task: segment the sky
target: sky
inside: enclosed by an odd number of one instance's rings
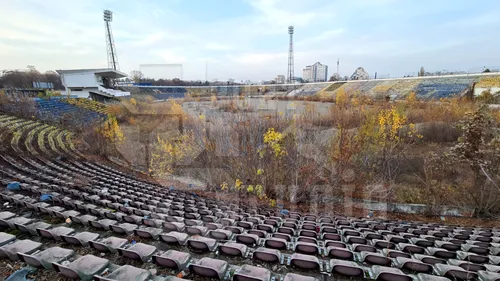
[[[294,40],[295,76],[302,76],[302,69],[318,61],[329,66],[329,75],[336,72],[337,59],[340,59],[340,76],[350,76],[360,65],[372,76],[377,72],[379,77],[397,77],[416,74],[422,65],[426,71],[451,70],[478,71],[485,67],[500,67],[500,1],[493,0],[283,0],[44,0],[0,0],[0,69],[24,69],[31,64],[41,71],[60,69],[108,67],[102,10],[108,9],[113,12],[112,29],[118,54],[120,70],[127,73],[140,69],[140,64],[182,64],[182,78],[186,80],[227,79],[260,81],[273,79],[278,74],[286,75],[288,63],[288,26],[292,24],[295,28]],[[166,76],[173,75],[166,70]]]

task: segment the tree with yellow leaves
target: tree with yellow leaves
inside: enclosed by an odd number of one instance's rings
[[[131,98],[130,100],[130,104],[134,106],[135,107],[137,107],[137,102],[135,98]]]
[[[272,151],[276,157],[278,157],[286,155],[286,150],[284,150],[283,146],[284,136],[283,134],[274,130],[274,128],[269,128],[267,132],[264,135],[264,144],[266,144]]]
[[[415,105],[418,101],[417,96],[415,92],[411,92],[406,98],[406,100],[407,104],[411,107]]]
[[[345,92],[344,88],[341,88],[337,91],[336,96],[336,102],[337,106],[338,106],[343,109],[347,106],[348,98],[346,93]]]
[[[416,129],[414,124],[407,124],[407,119],[405,115],[394,107],[380,111],[374,115],[368,115],[357,134],[356,139],[360,146],[363,155],[364,163],[376,171],[381,172],[382,177],[387,180],[392,180],[399,167],[395,167],[392,163],[398,163],[398,161],[393,161],[410,148],[407,147],[423,136],[417,134]]]
[[[170,175],[174,172],[175,164],[182,162],[191,157],[194,156],[196,144],[195,142],[194,135],[190,132],[185,132],[176,139],[166,139],[158,136],[153,146],[150,159],[149,172],[156,176],[161,177]]]
[[[124,142],[125,138],[116,118],[116,117],[109,115],[108,116],[107,120],[103,123],[97,129],[101,136],[102,135],[109,144],[116,145],[120,144]]]

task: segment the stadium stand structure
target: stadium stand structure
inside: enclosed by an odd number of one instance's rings
[[[47,99],[43,98],[36,98],[34,99],[37,109],[37,115],[39,119],[46,121],[55,121],[63,119],[75,124],[82,123],[86,123],[106,118],[106,114],[96,111],[85,108],[85,106],[78,104],[78,106],[71,101],[62,97],[52,97]]]
[[[440,223],[405,222],[401,221],[294,212],[245,204],[237,205],[145,181],[106,165],[93,162],[80,156],[64,133],[49,133],[43,124],[0,114],[0,126],[10,130],[23,128],[23,134],[32,135],[29,147],[6,137],[0,143],[27,152],[24,156],[8,153],[0,154],[0,183],[8,187],[0,191],[0,259],[18,261],[36,268],[41,272],[54,271],[67,278],[84,280],[159,281],[200,280],[267,281],[371,280],[400,281],[484,280],[491,281],[500,279],[500,228],[465,227]],[[42,140],[49,139],[55,144],[43,149],[36,140],[45,130]],[[60,159],[48,156],[45,150],[50,150],[53,155],[65,155]]]
[[[76,106],[93,111],[104,114],[108,114],[108,110],[106,104],[87,99],[79,98],[69,98],[61,100],[63,101]]]
[[[478,95],[487,90],[495,94],[500,93],[500,73],[484,73],[482,74],[438,76],[432,77],[417,77],[385,79],[328,82],[286,85],[278,84],[265,85],[217,86],[180,87],[136,86],[141,94],[148,94],[159,100],[164,100],[170,98],[182,98],[188,94],[193,97],[216,95],[221,96],[235,96],[244,95],[248,96],[265,95],[297,97],[304,97],[318,95],[322,97],[334,97],[341,88],[348,94],[356,94],[367,95],[377,98],[384,98],[388,96],[394,99],[402,99],[414,91],[420,99],[438,99],[466,95]]]

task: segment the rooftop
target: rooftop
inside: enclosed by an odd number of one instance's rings
[[[116,70],[108,68],[103,68],[101,69],[80,69],[60,70],[56,70],[57,73],[61,75],[67,74],[80,73],[92,72],[96,74],[97,75],[107,78],[123,78],[128,76],[126,73]]]

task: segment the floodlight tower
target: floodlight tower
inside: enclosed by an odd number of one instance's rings
[[[287,79],[289,83],[294,83],[295,78],[294,77],[294,61],[293,44],[293,40],[294,26],[290,26],[288,27],[289,39],[289,45],[288,64],[288,75]]]
[[[107,52],[108,68],[113,68],[111,69],[117,70],[119,69],[118,60],[116,50],[112,33],[110,23],[112,20],[112,12],[109,10],[104,10],[103,17],[105,25],[106,37]]]

